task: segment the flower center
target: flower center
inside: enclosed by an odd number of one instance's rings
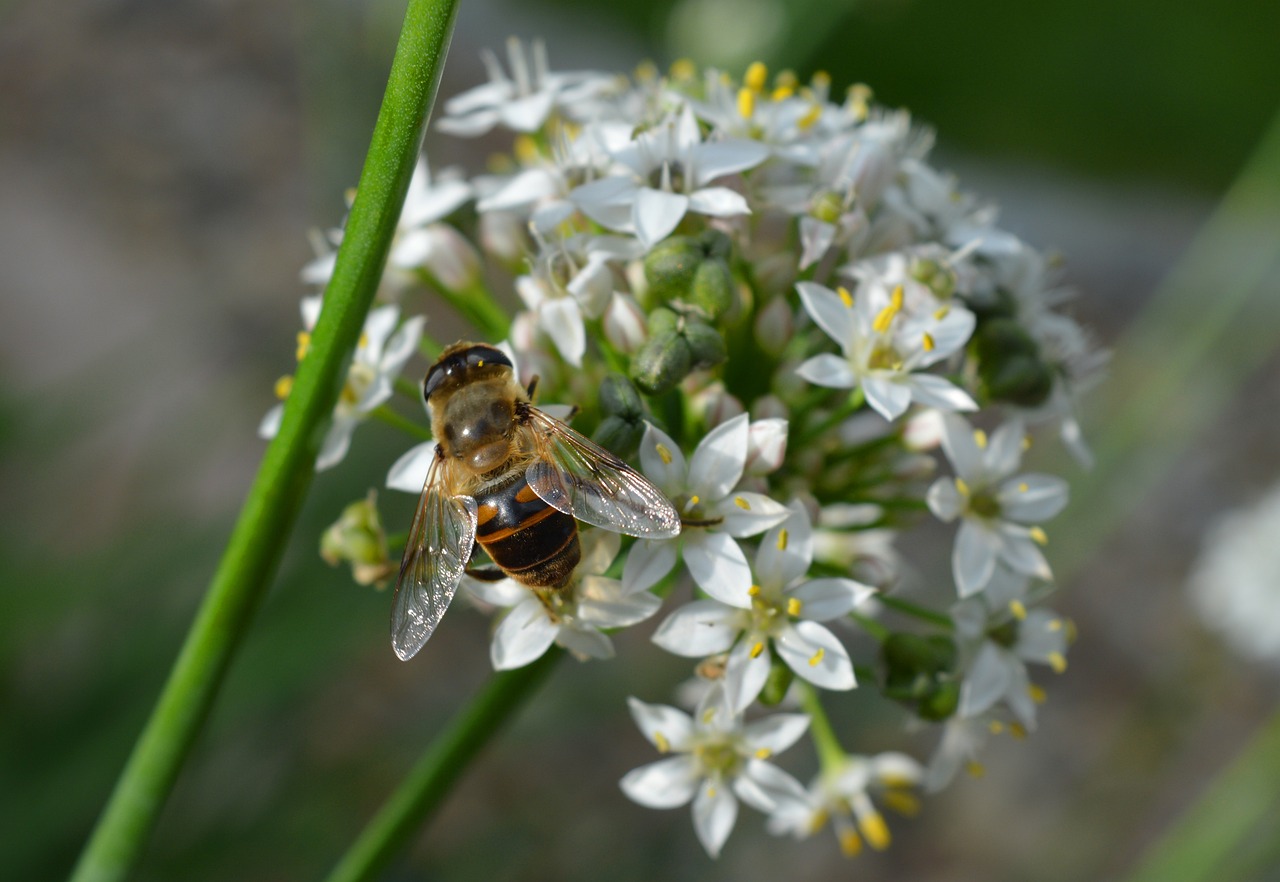
[[[703,772],[709,776],[716,773],[727,777],[733,775],[737,768],[741,759],[733,744],[721,738],[698,744],[694,749],[694,754]]]
[[[704,506],[701,497],[696,494],[678,496],[674,501],[681,518],[682,527],[690,527],[709,528],[717,526],[723,522],[723,517],[711,514]]]

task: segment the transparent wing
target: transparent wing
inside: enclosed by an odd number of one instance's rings
[[[454,465],[438,457],[431,465],[410,531],[397,581],[391,617],[391,634],[393,649],[400,660],[407,660],[415,655],[427,641],[439,623],[453,597],[471,554],[477,524],[477,507],[473,498],[466,496],[447,496],[445,474]]]
[[[585,523],[628,535],[645,538],[671,538],[680,533],[680,517],[664,494],[647,479],[613,454],[600,447],[563,423],[531,407],[527,430],[537,455],[526,471],[526,480],[538,496],[555,508]]]

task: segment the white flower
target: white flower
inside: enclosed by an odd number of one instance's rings
[[[796,286],[804,306],[816,323],[843,348],[843,357],[825,353],[806,360],[796,372],[811,383],[834,388],[861,388],[869,405],[887,419],[895,420],[905,412],[912,401],[947,411],[977,409],[977,405],[967,393],[944,378],[921,372],[953,354],[966,344],[974,328],[973,314],[957,305],[941,305],[934,308],[907,308],[913,287],[905,282],[892,286],[863,282],[852,295],[843,289],[838,293],[815,283],[801,282]]]
[[[852,662],[841,641],[821,623],[845,616],[875,593],[872,588],[846,578],[804,579],[813,557],[812,530],[804,506],[798,502],[791,505],[788,518],[764,535],[756,557],[756,583],[735,593],[712,600],[696,600],[672,613],[653,635],[654,643],[675,654],[694,658],[729,651],[724,681],[727,699],[734,712],[741,712],[756,698],[767,681],[774,650],[798,676],[824,689],[849,690],[856,685]]]
[[[398,325],[399,308],[393,305],[374,308],[368,315],[332,417],[332,422],[322,442],[315,467],[319,471],[335,466],[346,456],[355,427],[393,394],[394,381],[417,348],[426,318],[418,315]],[[321,297],[315,296],[302,299],[301,309],[305,331],[299,332],[297,355],[299,361],[305,356],[310,343],[310,334],[320,313]],[[272,438],[278,432],[283,412],[283,402],[267,412],[259,427],[259,437]],[[277,382],[277,392],[282,399],[286,397],[293,381],[287,377]]]
[[[755,142],[740,140],[704,141],[691,107],[686,104],[680,112],[638,135],[630,143],[614,152],[614,159],[626,171],[577,187],[570,196],[586,215],[607,228],[636,235],[647,251],[672,232],[688,211],[716,217],[727,217],[751,213],[745,197],[724,186],[708,186],[712,180],[756,166],[768,156],[768,149]]]
[[[787,517],[788,509],[761,493],[734,490],[744,473],[749,449],[750,426],[747,414],[740,414],[708,432],[688,461],[673,439],[649,424],[641,443],[640,455],[643,472],[668,496],[681,514],[683,529],[676,540],[641,540],[632,547],[625,565],[622,582],[630,588],[645,589],[655,584],[674,568],[678,549],[682,549],[684,562],[697,585],[712,597],[733,604],[752,584],[750,567],[735,538],[760,534]]]
[[[871,799],[874,793],[886,804],[904,815],[914,815],[918,810],[918,801],[913,791],[923,778],[923,769],[917,761],[902,753],[889,752],[871,756],[848,755],[839,766],[822,772],[812,781],[805,802],[781,801],[769,819],[768,828],[771,833],[803,839],[819,831],[829,819],[845,856],[854,856],[861,851],[864,839],[874,850],[885,850],[890,844],[889,827]]]
[[[526,58],[524,46],[514,36],[506,42],[511,76],[507,75],[495,55],[484,49],[481,56],[491,81],[462,93],[445,102],[442,116],[436,123],[437,129],[456,135],[468,137],[482,135],[498,124],[518,132],[536,132],[555,111],[590,112],[590,102],[615,86],[617,77],[589,71],[554,73],[549,71],[544,43],[536,40],[531,43],[532,63]]]
[[[554,642],[581,659],[614,657],[614,648],[604,629],[627,627],[649,618],[661,605],[660,599],[645,590],[626,590],[619,581],[602,576],[620,549],[620,535],[609,531],[591,530],[582,533],[583,557],[569,585],[540,595],[509,580],[489,585],[472,582],[470,589],[488,603],[510,607],[495,629],[491,646],[491,660],[495,670],[506,670],[524,666],[541,657]]]
[[[1039,547],[1046,540],[1043,530],[1036,525],[1057,515],[1067,503],[1067,484],[1059,477],[1042,474],[1015,474],[1019,469],[1025,435],[1021,423],[1014,421],[1003,426],[989,438],[958,415],[945,416],[942,446],[956,473],[954,479],[940,478],[927,491],[929,509],[943,521],[961,520],[954,547],[952,564],[960,597],[968,597],[982,590],[991,581],[998,559],[1017,572],[1040,579],[1051,580],[1051,571]]]
[[[761,811],[770,812],[782,801],[803,800],[804,788],[791,776],[766,760],[791,745],[807,730],[809,718],[801,714],[777,714],[744,725],[741,719],[713,701],[705,702],[693,717],[671,706],[647,704],[631,697],[629,704],[633,718],[643,734],[661,752],[672,756],[630,771],[619,784],[630,799],[650,808],[675,808],[693,801],[693,823],[700,842],[712,857],[717,856],[737,820],[738,799]]]
[[[980,777],[985,771],[977,757],[989,737],[1003,730],[1005,724],[993,715],[989,714],[973,717],[966,717],[958,714],[949,718],[944,725],[942,736],[925,772],[924,787],[927,792],[938,792],[948,785],[962,766],[974,777]]]
[[[1232,648],[1250,659],[1280,661],[1280,554],[1280,486],[1273,486],[1258,502],[1220,517],[1205,534],[1200,555],[1192,569],[1187,586],[1193,606],[1208,625],[1224,637]]]

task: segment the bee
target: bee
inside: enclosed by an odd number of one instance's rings
[[[680,516],[662,492],[622,460],[531,404],[537,378],[526,389],[517,381],[510,359],[496,347],[463,341],[448,347],[426,374],[423,387],[436,446],[400,566],[391,616],[392,646],[399,659],[408,660],[422,648],[442,618],[465,572],[480,578],[509,577],[534,590],[542,599],[567,586],[580,557],[578,522],[641,538],[669,538],[680,534]],[[476,542],[487,552],[497,571],[468,569]]]

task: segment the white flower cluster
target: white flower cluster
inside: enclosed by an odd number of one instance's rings
[[[495,669],[522,667],[556,643],[582,659],[614,656],[610,632],[651,618],[670,597],[687,597],[658,623],[652,641],[667,652],[701,661],[684,710],[630,700],[637,726],[665,758],[625,775],[622,790],[642,805],[665,808],[691,803],[698,839],[715,856],[733,828],[740,801],[767,814],[774,834],[807,837],[830,821],[846,854],[889,845],[888,827],[872,801],[912,813],[915,785],[942,786],[995,729],[1031,730],[1041,690],[1027,676],[1028,661],[1064,670],[1071,627],[1039,603],[1052,587],[1043,527],[1068,501],[1063,479],[1020,470],[1033,431],[1052,430],[1083,460],[1088,456],[1073,414],[1074,398],[1095,378],[1102,359],[1067,315],[1044,256],[996,225],[996,214],[926,162],[932,136],[903,113],[874,106],[864,86],[836,101],[821,74],[806,82],[752,64],[741,80],[678,62],[665,77],[644,67],[634,76],[549,72],[542,46],[510,42],[508,68],[487,55],[490,82],[444,103],[437,130],[468,137],[505,127],[516,134],[505,168],[468,180],[452,170],[431,181],[421,165],[393,248],[387,298],[407,298],[412,283],[425,285],[468,317],[491,316],[519,297],[504,345],[524,382],[538,375],[540,397],[581,405],[580,429],[633,462],[674,503],[684,526],[677,539],[625,540],[599,529],[583,529],[583,563],[552,604],[512,581],[466,584],[477,606],[497,613],[490,654]],[[823,714],[819,693],[852,691],[861,681],[920,721],[941,724],[941,743],[928,769],[900,752],[864,757],[846,752]],[[342,458],[354,422],[380,405],[423,330],[420,318],[405,323],[387,344],[397,314],[375,310],[337,418],[344,440],[327,445],[322,467]],[[927,512],[957,524],[952,607],[937,611],[902,599],[894,537]],[[810,731],[822,768],[808,789],[769,760]],[[387,482],[417,493],[433,452],[426,444],[405,454]],[[760,716],[761,708],[798,698],[806,712]],[[305,278],[322,283],[333,263],[322,254]]]

